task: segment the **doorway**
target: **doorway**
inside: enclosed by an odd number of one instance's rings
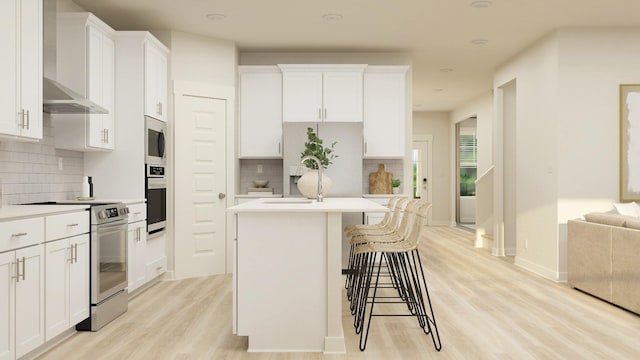
[[[425,199],[430,202],[432,202],[432,183],[431,179],[432,169],[432,149],[433,135],[414,135],[412,149],[412,173],[413,183],[412,194],[413,198]],[[430,225],[432,222],[432,207],[429,211],[427,216],[426,225]]]
[[[477,118],[472,116],[456,124],[456,223],[475,230],[476,197],[475,199],[476,191],[475,182],[477,179]]]

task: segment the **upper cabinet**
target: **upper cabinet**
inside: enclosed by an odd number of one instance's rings
[[[239,143],[239,158],[282,158],[283,151],[282,146],[283,127],[282,122],[282,75],[278,66],[239,66],[239,116],[240,120]]]
[[[155,118],[162,121],[167,121],[167,93],[168,51],[165,46],[156,41],[149,40],[145,44],[145,102],[145,115]]]
[[[58,13],[57,18],[57,81],[86,97],[106,109],[109,114],[57,114],[53,116],[55,136],[55,147],[60,148],[83,151],[88,150],[113,150],[115,146],[115,131],[114,127],[115,111],[115,57],[114,30],[95,16],[89,13]]]
[[[0,88],[0,136],[5,136],[21,139],[42,139],[42,26],[43,22],[42,1],[38,0],[5,0],[0,5],[0,41],[5,49],[4,54],[0,60],[0,77],[2,81]]]
[[[343,65],[288,65],[278,65],[282,71],[283,91],[282,89],[283,122],[363,122],[363,72],[366,66],[361,64]]]
[[[364,158],[402,158],[405,154],[405,128],[407,103],[406,96],[406,78],[407,66],[368,66],[364,75],[364,123],[363,127],[364,137]]]

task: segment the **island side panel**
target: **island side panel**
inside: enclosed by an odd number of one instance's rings
[[[324,351],[327,319],[327,213],[285,213],[248,212],[238,214],[237,239],[237,325],[238,335],[249,336],[249,351]]]

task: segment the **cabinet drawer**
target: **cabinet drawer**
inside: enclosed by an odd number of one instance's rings
[[[88,233],[89,231],[89,211],[77,212],[46,216],[46,241],[64,238],[81,234]]]
[[[37,244],[43,241],[44,237],[44,217],[38,217],[36,218],[25,219],[3,222],[0,223],[0,252],[11,250]]]
[[[129,208],[128,221],[130,223],[142,220],[145,220],[147,216],[146,213],[146,203],[136,203],[134,204],[128,204],[127,207]]]

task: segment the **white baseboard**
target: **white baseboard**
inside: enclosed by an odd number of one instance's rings
[[[516,255],[514,262],[515,265],[520,267],[528,271],[532,272],[552,281],[557,282],[567,282],[567,272],[559,272],[545,267],[525,259],[521,258]]]

